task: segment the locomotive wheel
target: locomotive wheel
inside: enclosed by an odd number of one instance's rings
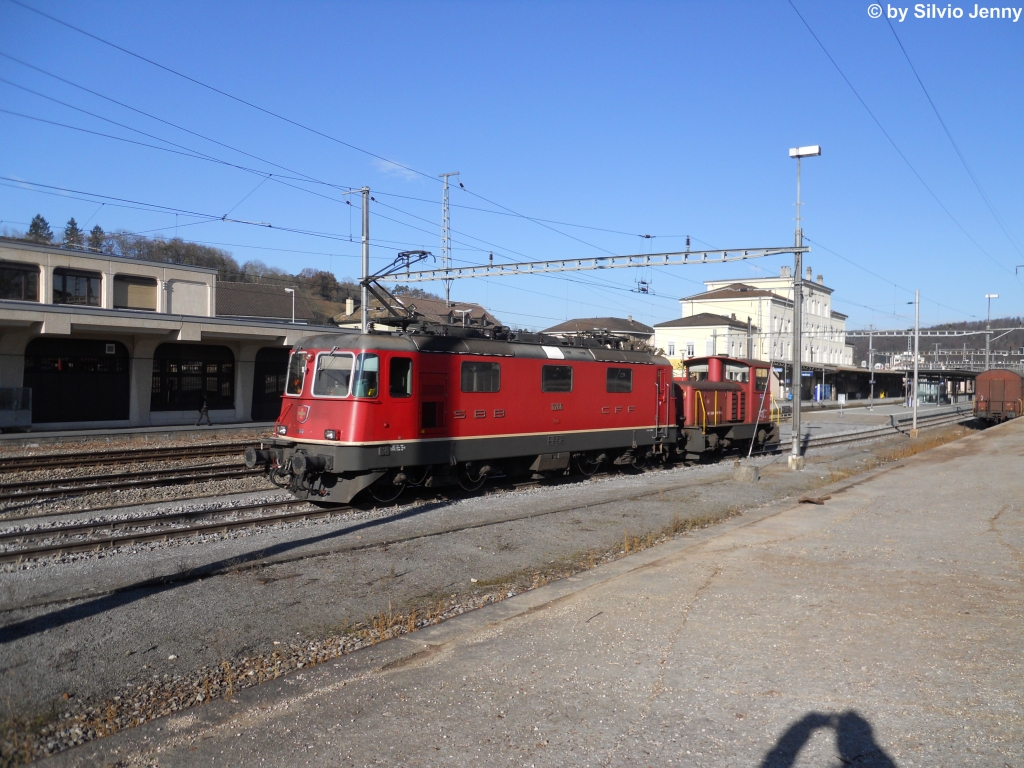
[[[406,487],[406,481],[395,484],[395,471],[389,471],[369,487],[368,490],[373,499],[382,503],[389,503],[395,501],[402,493]]]
[[[632,454],[628,463],[622,465],[622,469],[629,474],[639,474],[643,472],[648,465],[649,459],[649,454],[641,449],[630,452]]]
[[[474,469],[471,462],[466,463],[458,466],[456,473],[458,483],[465,491],[476,491],[486,482],[487,476],[487,471],[482,472],[478,470],[474,473]]]
[[[430,474],[432,468],[430,465],[422,466],[422,473],[418,478],[414,478],[410,475],[413,470],[402,468],[408,476],[409,474],[408,485],[416,487],[421,486],[426,482]]]
[[[604,462],[604,455],[597,452],[590,452],[586,453],[578,453],[573,456],[573,462],[576,469],[582,476],[589,477],[595,474],[601,467]]]

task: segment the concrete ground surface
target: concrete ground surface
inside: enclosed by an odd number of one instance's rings
[[[50,764],[188,765],[703,766],[1024,766],[1024,629],[1024,483],[1020,471],[1024,447],[1024,422],[1011,422],[827,488],[832,496],[823,506],[785,502],[710,529],[701,537],[679,539],[416,633],[240,693],[231,701],[220,701],[57,755]]]

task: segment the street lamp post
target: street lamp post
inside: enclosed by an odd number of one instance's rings
[[[988,310],[986,328],[985,364],[985,370],[989,370],[990,366],[990,352],[991,330],[991,300],[999,298],[999,294],[986,294],[985,297],[988,302]]]
[[[919,290],[915,290],[915,326],[914,349],[914,368],[913,391],[913,418],[911,436],[918,437],[918,424],[917,420],[918,408],[919,378],[919,365],[918,361],[919,351],[919,311],[920,307]]]
[[[291,323],[294,324],[295,322],[295,289],[291,288],[284,288],[285,292],[291,293],[292,304],[291,319]]]
[[[802,251],[795,251],[794,256],[794,311],[792,381],[793,410],[791,455],[788,460],[790,470],[801,470],[804,465],[800,444],[801,401],[802,381],[802,341],[801,337],[802,315]],[[801,161],[803,157],[821,156],[821,149],[818,145],[790,148],[789,156],[797,159],[797,189],[795,246],[802,249],[803,241],[801,210]]]

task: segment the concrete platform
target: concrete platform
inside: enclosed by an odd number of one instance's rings
[[[1024,423],[1011,422],[816,492],[831,497],[823,506],[784,502],[748,513],[732,521],[422,631],[242,692],[233,701],[214,702],[57,756],[47,764],[198,765],[592,765],[797,766],[852,764],[860,766],[1019,766],[1024,764],[1024,503]]]

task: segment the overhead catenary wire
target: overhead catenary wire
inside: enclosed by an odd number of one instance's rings
[[[890,20],[886,18],[887,23],[909,66],[929,103],[945,134],[990,212],[1011,244],[1020,256],[1024,257],[1024,253],[1008,230],[1002,218],[995,209],[989,197],[984,190],[953,137],[947,125],[925,85]]]
[[[918,180],[945,213],[969,240],[990,260],[1003,270],[1010,271],[1008,267],[993,257],[963,226],[926,182],[888,132],[846,75],[828,50],[803,16],[796,7],[793,0],[788,0],[789,4],[836,70],[900,157]]]
[[[362,148],[264,107],[236,96],[223,90],[132,51],[126,48],[64,21],[52,15],[39,10],[19,0],[10,1],[27,10],[40,15],[99,42],[158,68],[239,103],[329,140],[413,173],[426,178],[433,178],[433,174],[428,174],[370,151]],[[480,194],[461,187],[464,191],[494,206],[502,208],[506,213],[538,224],[552,231],[575,240],[585,245],[609,253],[613,252],[599,246],[568,234],[551,226],[546,222],[551,221],[525,215],[513,209],[496,202]],[[283,227],[274,227],[286,231],[295,231],[302,234],[315,234],[307,230],[295,230]],[[559,226],[576,226],[560,222]],[[338,239],[337,236],[319,235]],[[253,224],[256,222],[238,222],[242,223]]]
[[[420,176],[438,181],[434,176],[352,144],[331,135],[242,98],[190,76],[69,23],[18,0],[8,0],[19,6],[130,56],[220,95],[316,135]],[[459,189],[513,215],[535,223],[543,227],[588,246],[609,253],[613,253],[599,246],[558,230],[544,221],[528,216],[487,198],[460,185]]]

